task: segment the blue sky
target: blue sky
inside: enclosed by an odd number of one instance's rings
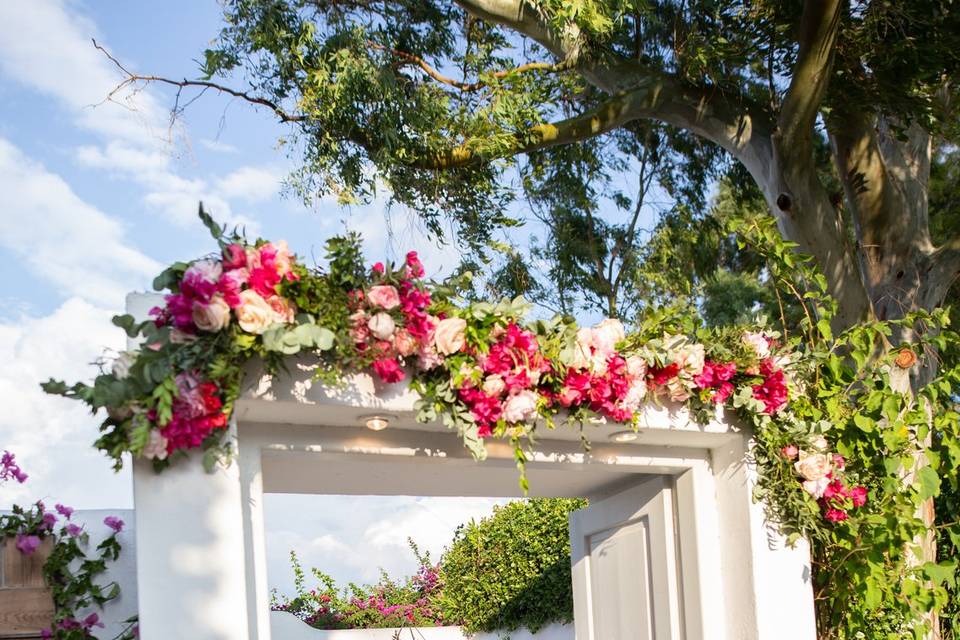
[[[184,118],[171,129],[167,114],[173,97],[154,86],[96,107],[121,78],[108,60],[89,42],[93,37],[133,70],[172,76],[196,76],[196,58],[220,27],[220,12],[215,0],[178,0],[155,4],[123,1],[15,0],[0,3],[0,259],[4,265],[0,304],[0,448],[10,448],[32,478],[25,486],[0,488],[0,506],[45,496],[81,508],[129,508],[132,504],[129,473],[113,474],[106,460],[91,447],[97,422],[77,404],[43,395],[37,384],[51,376],[71,380],[90,379],[93,361],[123,346],[123,336],[110,325],[109,317],[122,309],[124,292],[145,289],[164,264],[205,254],[212,245],[194,213],[201,198],[220,221],[245,224],[264,237],[288,240],[298,255],[322,255],[323,240],[348,226],[365,234],[370,257],[393,257],[417,248],[435,272],[452,267],[457,253],[427,243],[404,211],[392,211],[388,234],[383,203],[346,210],[326,201],[311,209],[280,196],[281,182],[291,165],[275,143],[282,132],[267,113],[211,95],[194,104]],[[359,511],[353,498],[272,496],[267,505],[271,582],[285,591],[292,584],[285,560],[290,548],[341,580],[373,580],[380,566],[396,573],[413,567],[405,542],[409,535],[437,554],[459,523],[490,510],[493,501],[422,498],[368,498]]]

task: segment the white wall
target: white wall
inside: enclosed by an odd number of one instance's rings
[[[95,557],[97,545],[113,532],[102,522],[108,516],[116,516],[123,520],[126,526],[117,537],[122,549],[119,557],[116,561],[107,563],[107,572],[100,577],[98,584],[107,584],[115,580],[120,586],[121,592],[119,598],[107,604],[103,610],[93,609],[82,612],[81,618],[91,611],[97,611],[106,628],[94,630],[95,637],[102,639],[112,639],[126,627],[123,621],[137,614],[138,606],[136,570],[136,560],[133,510],[80,510],[73,514],[72,521],[83,526],[90,536],[90,541],[87,550],[88,557]]]
[[[314,629],[287,612],[271,612],[271,620],[272,640],[466,640],[474,640],[574,640],[574,625],[551,625],[534,634],[524,629],[513,632],[491,633],[479,633],[469,637],[458,627],[424,627],[409,629],[324,630]]]

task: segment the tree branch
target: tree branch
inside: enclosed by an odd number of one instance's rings
[[[455,80],[442,74],[420,57],[409,53],[368,41],[369,46],[375,49],[388,52],[401,59],[406,63],[417,66],[423,70],[428,76],[441,83],[448,85],[465,92],[473,92],[488,86],[487,82],[483,81],[467,82]],[[514,68],[491,73],[492,78],[501,79],[510,75],[534,71],[542,71],[550,73],[554,73],[571,68],[573,65],[566,62],[557,63],[539,62],[532,62]]]
[[[111,54],[94,39],[92,39],[94,47],[103,53],[124,75],[125,79],[116,86],[103,101],[110,101],[115,95],[126,87],[140,82],[147,83],[158,83],[176,87],[180,90],[190,87],[199,88],[203,90],[214,90],[244,100],[249,103],[266,107],[273,111],[281,122],[302,122],[311,119],[306,115],[289,113],[274,102],[262,97],[248,94],[213,82],[196,80],[174,80],[159,76],[134,74],[126,68]]]
[[[779,116],[779,127],[784,147],[804,153],[812,150],[813,127],[828,85],[834,48],[840,23],[842,3],[838,0],[805,0],[800,26],[798,58],[792,71],[791,81]]]

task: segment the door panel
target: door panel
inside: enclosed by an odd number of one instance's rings
[[[570,522],[576,634],[577,640],[680,640],[680,608],[676,575],[676,551],[673,534],[671,494],[663,479],[659,476],[602,500],[592,502],[588,508],[571,514]]]

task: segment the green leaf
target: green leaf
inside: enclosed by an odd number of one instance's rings
[[[940,478],[936,471],[930,467],[925,466],[920,468],[917,474],[917,478],[919,485],[919,490],[920,498],[925,500],[932,497],[936,497],[940,495]]]
[[[323,351],[332,348],[336,336],[332,331],[314,324],[302,324],[291,329],[284,326],[276,326],[266,331],[262,336],[263,346],[265,350],[291,355],[298,353],[302,350],[314,349]]]

